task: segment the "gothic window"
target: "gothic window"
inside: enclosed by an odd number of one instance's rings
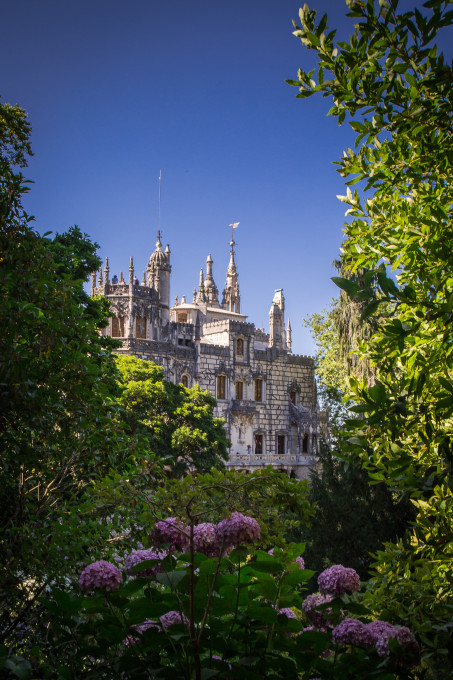
[[[186,312],[182,313],[183,312],[178,312],[177,317],[177,321],[181,323],[187,323],[187,314]]]
[[[114,316],[113,318],[112,316],[112,337],[124,337],[124,320],[125,320],[124,316],[118,317]]]
[[[222,400],[226,399],[226,376],[224,375],[218,375],[217,378],[217,399],[221,399]]]
[[[236,342],[236,355],[239,357],[243,357],[244,353],[244,342],[242,338],[238,338]]]
[[[261,378],[257,378],[254,382],[255,394],[255,401],[262,402],[263,400],[263,381]]]
[[[242,400],[243,398],[243,382],[238,380],[235,384],[235,396],[236,400]]]
[[[185,373],[181,378],[181,383],[184,387],[188,388],[189,386],[188,381],[188,377]]]
[[[146,319],[145,317],[137,316],[136,319],[136,338],[146,339]]]
[[[309,435],[305,434],[302,441],[302,452],[304,453],[308,453],[308,436]]]
[[[290,393],[290,398],[291,402],[295,405],[296,404],[297,392],[296,390],[291,390]]]
[[[277,436],[277,454],[280,455],[285,455],[286,451],[286,436],[281,434]]]
[[[256,455],[260,455],[263,454],[263,434],[255,434],[254,442],[255,444],[255,451],[254,451]]]

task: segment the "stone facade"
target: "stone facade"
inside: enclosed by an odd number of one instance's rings
[[[316,462],[320,430],[326,428],[326,415],[318,410],[313,357],[292,354],[290,322],[285,328],[285,302],[282,289],[275,292],[269,315],[270,325],[269,333],[255,327],[240,311],[240,298],[233,239],[230,244],[230,258],[221,304],[212,271],[213,260],[208,256],[206,264],[206,278],[201,269],[198,288],[193,291],[193,301],[188,304],[184,296],[170,308],[170,248],[163,252],[159,233],[155,251],[151,256],[141,283],[134,274],[133,260],[130,261],[128,282],[116,276],[110,279],[108,258],[104,269],[92,275],[91,294],[105,296],[111,303],[112,316],[104,334],[122,339],[122,348],[116,351],[152,361],[163,367],[168,380],[190,387],[195,384],[210,391],[217,400],[215,415],[225,419],[225,426],[231,445],[228,466],[246,472],[270,465],[298,479],[307,478],[310,467]]]

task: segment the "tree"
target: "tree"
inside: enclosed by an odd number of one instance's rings
[[[349,41],[335,43],[335,32],[326,33],[327,17],[317,19],[305,4],[294,34],[319,57],[317,73],[300,70],[296,84],[301,99],[319,92],[334,99],[329,113],[343,123],[348,115],[356,137],[355,149],[349,149],[338,163],[340,172],[349,185],[363,182],[363,198],[356,189],[340,199],[349,206],[342,260],[353,273],[364,268],[370,274],[360,283],[338,276],[336,282],[353,299],[367,302],[362,316],[371,317],[384,304],[390,313],[367,342],[360,343],[360,353],[377,367],[375,385],[369,386],[359,379],[351,381],[356,412],[363,417],[348,421],[345,447],[367,469],[373,481],[383,481],[411,498],[419,512],[411,536],[380,553],[373,606],[390,609],[394,617],[416,621],[424,637],[425,655],[431,654],[440,673],[452,671],[453,649],[447,633],[453,604],[451,597],[453,545],[452,446],[453,389],[452,314],[453,305],[452,252],[453,189],[451,184],[452,148],[453,72],[433,43],[440,29],[452,25],[453,15],[446,0],[432,0],[398,15],[398,1],[346,0],[356,27]]]
[[[210,392],[201,390],[198,386],[186,388],[181,384],[174,384],[164,380],[164,370],[152,362],[146,361],[130,356],[118,356],[116,360],[123,388],[120,400],[123,410],[123,418],[126,432],[131,435],[141,435],[145,439],[150,450],[163,459],[171,467],[172,475],[179,476],[191,469],[202,472],[207,472],[213,467],[223,468],[223,461],[228,458],[227,449],[228,444],[222,420],[214,417],[213,412],[216,403]]]
[[[104,302],[90,299],[83,289],[83,281],[99,263],[95,245],[75,227],[51,240],[36,233],[31,226],[31,219],[22,208],[21,197],[28,187],[17,166],[24,167],[30,150],[29,139],[30,129],[23,109],[1,104],[0,109],[0,388],[1,398],[0,427],[0,533],[1,595],[0,622],[1,638],[10,641],[16,627],[28,617],[46,583],[65,571],[65,545],[80,545],[77,536],[65,537],[66,543],[57,542],[62,513],[75,513],[83,490],[113,469],[121,470],[136,458],[138,443],[124,435],[114,424],[119,418],[119,387],[112,352],[114,344],[100,335],[99,330],[106,325],[108,310]]]

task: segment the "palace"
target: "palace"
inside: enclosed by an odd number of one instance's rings
[[[166,379],[190,387],[195,384],[210,391],[217,400],[215,415],[225,419],[225,427],[231,443],[228,467],[248,471],[271,465],[298,479],[307,479],[310,467],[315,463],[320,431],[327,431],[327,417],[318,409],[313,357],[292,354],[290,321],[285,328],[285,302],[282,289],[275,291],[269,314],[269,333],[257,328],[242,314],[233,238],[230,243],[230,256],[221,303],[213,275],[213,262],[210,254],[206,261],[206,275],[200,270],[198,289],[193,290],[193,300],[187,303],[185,295],[170,308],[170,247],[163,250],[159,231],[155,250],[151,255],[141,283],[135,275],[132,256],[130,261],[128,282],[116,276],[110,277],[108,257],[104,269],[92,275],[91,294],[106,297],[111,303],[112,318],[104,333],[123,341],[118,352],[153,361],[164,368]]]

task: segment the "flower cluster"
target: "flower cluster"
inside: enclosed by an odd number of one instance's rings
[[[163,560],[167,553],[157,551],[151,548],[146,550],[136,550],[127,555],[125,561],[125,569],[129,574],[134,567],[142,562],[149,560]],[[135,571],[134,576],[142,576],[153,577],[162,570],[161,566],[158,562],[155,566],[147,568],[142,571]]]
[[[189,531],[188,527],[181,521],[173,517],[170,517],[165,520],[159,521],[155,524],[155,528],[150,533],[151,538],[157,545],[170,544],[185,551],[188,549],[189,545],[188,533]]]
[[[210,557],[214,557],[218,556],[220,547],[219,544],[216,531],[216,525],[212,523],[202,523],[194,527],[193,534],[193,541],[194,551],[202,553]]]
[[[260,538],[261,532],[258,522],[253,518],[245,516],[238,512],[233,512],[229,518],[223,520],[217,525],[216,530],[217,538],[220,544],[226,547],[238,546],[244,544],[256,542]]]
[[[342,595],[346,593],[352,593],[360,589],[360,577],[354,569],[345,567],[341,565],[334,565],[323,571],[318,577],[318,584],[320,593],[324,595]]]
[[[166,629],[173,625],[179,624],[180,625],[182,624],[188,627],[189,625],[189,621],[187,617],[183,614],[182,615],[176,611],[170,611],[160,617],[160,621],[163,629]]]
[[[288,618],[293,619],[297,619],[297,617],[295,613],[289,608],[282,608],[277,611],[278,615],[284,615]]]
[[[113,564],[104,560],[100,560],[88,565],[83,571],[80,577],[79,582],[81,589],[89,591],[102,588],[108,591],[117,590],[122,583],[123,579],[121,571]]]
[[[302,610],[308,619],[318,628],[324,627],[329,624],[329,616],[332,612],[331,608],[327,608],[321,611],[317,610],[318,606],[331,602],[333,598],[329,595],[323,595],[319,593],[315,593],[307,596],[302,604]]]
[[[332,632],[332,638],[333,642],[345,645],[354,645],[359,647],[368,648],[375,647],[377,654],[382,657],[389,656],[390,652],[389,640],[394,639],[402,649],[402,654],[403,660],[407,660],[413,662],[417,660],[419,655],[419,647],[414,636],[407,627],[394,625],[383,621],[376,621],[366,624],[358,620],[347,618],[342,621]]]
[[[358,620],[350,618],[345,618],[341,623],[332,630],[332,641],[337,644],[338,643],[345,645],[353,645],[363,647],[369,647],[373,645],[373,640],[371,632],[367,630],[367,625]]]

